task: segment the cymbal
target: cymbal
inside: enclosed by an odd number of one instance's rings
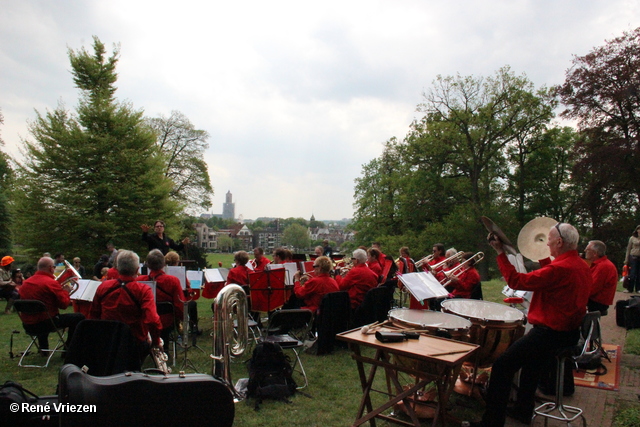
[[[552,218],[544,217],[539,217],[528,222],[521,230],[518,236],[518,247],[522,255],[533,261],[537,261],[546,258],[550,257],[550,251],[547,245],[549,229],[559,222]]]
[[[495,234],[500,240],[503,244],[503,247],[505,251],[511,254],[516,255],[517,253],[516,249],[510,241],[502,231],[492,220],[485,216],[481,216],[481,220],[483,224],[489,233]]]

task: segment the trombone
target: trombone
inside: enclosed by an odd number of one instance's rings
[[[414,263],[417,268],[420,268],[423,264],[427,264],[434,259],[435,255],[431,254],[431,255],[426,256]]]
[[[432,265],[426,264],[425,267],[427,270],[433,274],[438,271],[443,269],[448,263],[454,261],[459,262],[463,259],[464,253],[463,251],[459,251],[459,252],[455,254],[436,264]]]
[[[479,262],[484,258],[484,252],[478,252],[452,269],[447,271],[443,272],[445,279],[440,283],[444,286],[449,286],[454,280],[458,278],[465,272]]]

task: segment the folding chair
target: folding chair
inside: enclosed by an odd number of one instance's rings
[[[273,313],[270,318],[268,326],[266,331],[267,335],[260,338],[260,341],[267,341],[279,344],[283,350],[292,350],[296,358],[292,369],[296,372],[296,366],[299,366],[299,372],[302,376],[304,380],[304,385],[297,388],[300,389],[304,388],[308,386],[308,379],[301,360],[299,356],[298,350],[304,346],[304,341],[311,338],[310,333],[313,320],[313,313],[307,309],[293,309],[289,310],[280,310]]]
[[[354,313],[353,327],[358,327],[378,321],[382,322],[387,319],[389,310],[391,309],[391,299],[392,297],[390,291],[387,287],[380,286],[370,289],[365,295],[365,297],[361,305],[357,307]]]
[[[48,320],[42,330],[40,323],[39,326],[22,323],[26,334],[30,336],[31,340],[29,344],[22,354],[18,366],[23,367],[46,368],[55,352],[60,351],[65,351],[66,345],[63,336],[64,330],[57,327],[53,319],[49,314],[46,307],[42,301],[36,300],[15,300],[14,307],[22,320],[24,314],[37,314],[46,313]],[[35,343],[38,352],[50,353],[44,365],[22,365],[24,357],[25,357]],[[41,349],[37,341],[39,335],[52,333],[53,331],[58,335],[58,340],[53,350],[49,349]]]
[[[132,334],[128,325],[122,322],[111,320],[92,320],[82,320],[77,326],[65,358],[65,363],[75,365],[80,368],[87,367],[87,373],[93,376],[107,376],[125,372],[141,371],[141,364],[138,344]]]

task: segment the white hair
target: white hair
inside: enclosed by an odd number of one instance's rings
[[[367,252],[362,249],[356,249],[353,253],[353,257],[361,263],[365,263],[367,260]]]

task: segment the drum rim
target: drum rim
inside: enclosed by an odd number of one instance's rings
[[[452,327],[448,327],[444,325],[436,326],[422,324],[412,323],[398,319],[394,319],[403,325],[408,325],[414,327],[418,327],[426,329],[440,330],[453,331],[469,331],[473,324],[470,320],[458,315],[451,313],[445,313],[429,310],[412,309],[405,307],[400,307],[392,309],[388,313],[388,317],[391,322],[395,324],[392,316],[392,312],[396,311],[397,312],[404,311],[421,312],[437,313],[438,315],[453,316],[468,323],[465,327],[460,326]]]

